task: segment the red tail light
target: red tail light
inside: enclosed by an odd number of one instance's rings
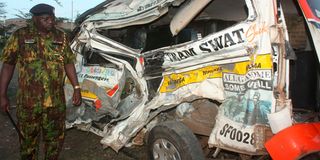
[[[144,65],[144,58],[143,57],[139,57],[139,61],[141,65]]]

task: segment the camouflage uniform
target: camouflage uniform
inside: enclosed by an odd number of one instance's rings
[[[64,76],[64,64],[69,64],[75,62],[75,55],[72,53],[65,33],[56,28],[43,38],[36,29],[33,23],[25,27],[17,30],[9,39],[3,51],[1,59],[4,63],[18,65],[19,79],[19,87],[17,95],[17,111],[18,125],[24,138],[20,138],[21,159],[37,159],[39,144],[39,136],[42,130],[42,136],[45,146],[44,150],[46,159],[57,159],[59,151],[62,146],[64,138],[65,122],[65,100],[63,88]]]

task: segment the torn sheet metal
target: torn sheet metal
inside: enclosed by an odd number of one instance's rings
[[[256,144],[262,144],[265,142],[256,143],[258,136],[264,137],[266,135],[258,135],[255,131],[256,127],[262,127],[268,130],[269,126],[267,116],[271,112],[273,100],[272,67],[272,62],[269,54],[265,55],[258,56],[254,62],[255,66],[249,69],[250,61],[237,63],[233,71],[229,71],[223,72],[222,79],[226,96],[226,98],[220,107],[215,126],[209,140],[209,144],[223,146],[222,148],[230,147],[240,150],[244,150],[250,153],[255,153],[260,150],[263,150],[263,146]]]
[[[87,17],[83,23],[84,24],[90,23],[94,22],[94,28],[118,28],[132,25],[143,24],[151,22],[168,12],[168,7],[172,4],[174,0],[145,0],[141,1],[129,0],[114,0],[109,3],[105,3],[105,5],[101,6],[94,11]],[[93,28],[88,28],[89,31]]]
[[[103,138],[100,142],[106,147],[111,147],[117,151],[130,142],[132,138],[158,114],[179,105],[179,104],[205,98],[223,103],[220,107],[215,126],[208,142],[211,147],[223,148],[249,154],[265,153],[263,144],[270,130],[267,114],[272,113],[275,109],[274,83],[275,77],[273,63],[277,63],[274,59],[271,44],[284,42],[284,36],[278,36],[285,26],[277,24],[274,5],[276,1],[245,0],[249,13],[248,19],[215,33],[183,43],[164,47],[144,52],[140,50],[135,50],[120,43],[112,40],[96,32],[96,20],[101,20],[107,27],[121,26],[134,25],[141,22],[142,14],[153,14],[146,12],[138,12],[139,5],[153,3],[151,9],[173,1],[124,1],[116,0],[106,6],[106,11],[102,12],[92,19],[84,22],[79,35],[75,39],[72,44],[73,50],[83,55],[77,68],[78,74],[82,87],[88,90],[88,94],[84,93],[84,99],[100,100],[102,104],[99,109],[104,108],[104,114],[113,116],[111,120],[105,123],[99,133]],[[101,56],[97,59],[108,61],[94,66],[86,65],[87,60],[93,55]],[[126,13],[116,13],[120,8],[124,8]],[[107,94],[109,90],[114,90],[114,95]],[[126,18],[132,18],[131,21],[127,21],[125,25]],[[124,22],[118,22],[118,17]],[[86,119],[81,119],[86,123]]]
[[[271,53],[271,46],[269,36],[268,36],[270,24],[263,22],[262,24],[255,21],[251,23],[242,22],[234,26],[213,34],[211,34],[199,40],[193,41],[178,45],[159,49],[144,53],[146,66],[145,74],[149,74],[148,70],[152,70],[152,74],[160,68],[166,70],[165,74],[169,74],[171,71],[189,69],[192,64],[196,67],[193,68],[200,68],[196,65],[215,64],[221,64],[232,63],[249,60],[249,55]],[[261,46],[257,44],[265,44]]]
[[[265,141],[270,134],[266,134],[266,132],[271,132],[267,115],[273,112],[275,108],[275,103],[273,91],[274,89],[273,82],[274,78],[273,71],[273,58],[271,54],[259,55],[254,53],[250,60],[246,62],[235,63],[235,67],[233,71],[224,72],[222,78],[226,98],[220,107],[215,126],[209,140],[209,145],[216,146],[222,148],[227,148],[239,152],[250,154],[263,154]],[[272,1],[253,1],[258,9],[257,12],[262,17],[257,17],[257,21],[265,21],[267,27],[256,30],[257,32],[262,31],[270,32],[269,28],[272,28],[275,17],[272,17],[273,9],[274,7]],[[257,41],[257,47],[263,47],[266,43],[259,43],[263,41]],[[263,18],[263,16],[269,16],[269,18]],[[265,34],[266,38],[271,34]],[[270,40],[268,43],[273,43]]]
[[[270,29],[274,24],[273,4],[269,2],[262,2],[254,1],[257,8],[266,8],[258,12],[263,16],[261,12],[268,14],[268,17],[262,20],[257,17],[256,21],[247,21],[236,25],[217,33],[211,34],[199,40],[164,48],[146,53],[146,62],[148,67],[149,58],[159,57],[163,59],[162,68],[164,68],[162,81],[159,88],[159,96],[154,98],[157,102],[156,106],[167,105],[172,104],[172,101],[179,103],[186,99],[190,101],[199,97],[203,97],[217,100],[222,102],[214,129],[211,135],[208,143],[212,146],[237,150],[247,153],[253,154],[258,152],[263,153],[265,134],[257,131],[266,131],[270,129],[267,116],[273,109],[274,100],[273,95],[273,67],[270,33]],[[237,57],[247,57],[247,59],[239,59],[236,62]],[[151,55],[161,54],[164,56],[151,56]]]
[[[271,113],[273,100],[273,81],[271,54],[258,55],[255,60],[236,63],[231,71],[222,65],[210,66],[191,71],[173,74],[164,76],[161,86],[159,90],[160,96],[154,99],[159,99],[156,105],[166,105],[172,103],[172,101],[181,102],[188,96],[190,101],[194,97],[203,97],[218,100],[222,102],[213,132],[211,134],[209,144],[219,147],[242,150],[242,152],[253,153],[264,148],[261,141],[258,147],[252,138],[259,133],[255,132],[257,127],[267,130],[269,129],[268,123],[267,114]],[[238,142],[235,138],[236,133],[238,136]],[[264,137],[264,133],[258,136]]]
[[[120,69],[112,68],[108,68],[100,66],[81,66],[80,70],[77,74],[79,83],[81,87],[81,94],[84,102],[94,107],[87,114],[89,114],[83,119],[91,119],[96,121],[106,115],[110,115],[113,117],[117,117],[120,113],[115,109],[118,105],[121,94],[120,90],[124,87],[125,79],[124,71]],[[65,86],[72,86],[69,82]],[[72,96],[68,94],[66,95],[72,97]]]
[[[162,7],[163,7],[169,3],[173,2],[173,0],[145,0],[141,1],[127,0],[115,0],[108,3],[103,6],[103,11],[100,7],[100,11],[90,16],[86,21],[94,21],[101,20],[105,21],[116,20],[122,19],[130,17],[136,17],[142,13],[146,12],[155,8]]]

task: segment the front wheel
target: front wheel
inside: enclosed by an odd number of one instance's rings
[[[168,121],[159,124],[150,131],[147,143],[148,145],[148,153],[149,159],[154,160],[204,160],[204,157],[201,146],[198,141],[198,140],[188,127],[183,124],[179,122],[175,121]]]

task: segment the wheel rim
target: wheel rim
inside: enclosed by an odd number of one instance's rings
[[[165,139],[157,139],[153,144],[153,158],[156,160],[181,160],[180,155],[178,151],[174,145],[172,143]]]

